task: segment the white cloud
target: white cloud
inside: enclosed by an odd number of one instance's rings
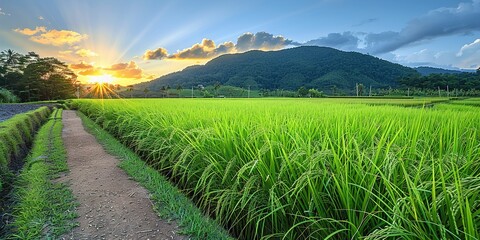
[[[480,39],[475,39],[472,43],[466,44],[460,48],[460,49],[456,55],[458,60],[458,66],[462,68],[477,69],[480,65]]]
[[[9,14],[3,11],[1,7],[0,10],[0,17],[1,15],[5,16],[9,16],[12,14]]]
[[[473,51],[474,52],[479,50],[480,48],[480,39],[476,39],[475,41],[469,44],[465,44],[460,50],[457,54],[458,57],[461,57],[464,53],[468,53]]]

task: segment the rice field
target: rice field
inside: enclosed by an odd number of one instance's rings
[[[379,100],[347,99],[145,99],[141,100],[74,100],[73,105],[107,130],[187,193],[197,205],[239,239],[480,239],[480,110],[472,104],[466,105],[443,103],[427,108],[412,108],[404,106],[433,103],[434,99]]]

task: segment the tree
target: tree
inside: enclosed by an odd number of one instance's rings
[[[363,96],[364,90],[365,89],[364,85],[360,83],[360,84],[357,85],[358,94],[359,96]]]
[[[220,82],[216,81],[214,85],[215,95],[216,96],[218,96],[218,89],[220,88],[221,84]]]
[[[146,87],[143,91],[145,95],[145,98],[147,98],[147,95],[149,91],[148,87],[147,89]]]
[[[179,83],[176,88],[178,97],[180,97],[180,93],[183,88]]]
[[[0,88],[0,103],[14,103],[19,101],[18,97],[13,94],[13,93],[6,89]]]
[[[20,73],[15,71],[16,72],[9,72],[5,74],[2,78],[3,81],[1,83],[0,81],[0,86],[3,86],[12,90],[15,90],[14,86],[22,79],[23,75],[23,74]]]
[[[169,98],[169,93],[170,87],[168,84],[165,88],[167,98],[168,96]]]
[[[134,97],[133,96],[133,94],[134,86],[132,85],[128,85],[127,87],[127,91],[130,92],[130,98]]]
[[[479,75],[480,77],[480,67],[478,67],[476,71],[477,75]]]
[[[316,90],[318,89],[312,89],[314,88],[308,90],[308,95],[313,98],[318,98],[323,97],[323,92],[321,91]]]
[[[13,67],[20,62],[22,55],[10,49],[9,49],[2,51],[0,54],[0,59],[3,64],[8,67]]]
[[[302,97],[306,97],[308,95],[309,91],[303,86],[299,88],[298,91],[297,90],[299,96]]]
[[[70,70],[66,64],[54,58],[40,58],[37,62],[31,63],[24,70],[22,79],[16,84],[16,89],[26,89],[23,91],[28,91],[28,100],[22,95],[22,101],[64,99],[73,97],[76,89],[77,81],[77,77],[74,72]]]

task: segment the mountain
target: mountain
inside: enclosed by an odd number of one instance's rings
[[[329,90],[333,88],[350,92],[355,88],[356,83],[361,83],[366,87],[379,88],[394,87],[398,85],[397,80],[402,77],[412,75],[419,75],[416,71],[410,68],[396,64],[368,55],[355,52],[346,52],[327,47],[303,46],[301,47],[293,48],[276,51],[260,51],[256,50],[238,54],[227,54],[218,57],[201,66],[191,66],[181,71],[169,74],[143,84],[138,87],[147,87],[151,90],[157,90],[166,86],[173,88],[180,86],[187,88],[201,84],[205,86],[217,84],[226,85],[256,89],[275,89],[296,90],[303,86],[307,88],[316,88],[320,90]]]
[[[429,67],[416,67],[415,70],[423,76],[426,76],[432,74],[459,74],[464,73],[463,71],[455,70],[451,70],[439,68]]]

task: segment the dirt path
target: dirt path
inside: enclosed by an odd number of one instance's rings
[[[186,237],[177,234],[178,228],[175,223],[168,223],[160,219],[154,212],[147,191],[129,178],[124,171],[117,167],[118,159],[105,152],[103,148],[92,135],[85,131],[81,121],[74,111],[63,111],[63,118],[64,129],[62,135],[68,156],[68,164],[70,172],[63,180],[69,182],[72,190],[80,204],[77,210],[79,215],[78,219],[80,226],[74,229],[65,239],[186,239]]]

